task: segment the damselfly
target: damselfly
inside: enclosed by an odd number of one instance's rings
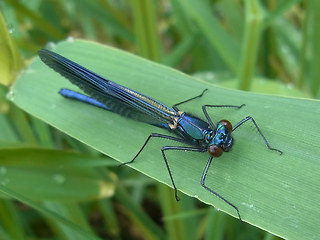
[[[46,49],[39,50],[39,55],[42,61],[54,70],[59,73],[81,89],[89,96],[67,89],[61,89],[59,93],[66,98],[78,100],[92,105],[130,118],[148,123],[168,130],[176,135],[176,137],[155,133],[151,133],[141,148],[132,160],[122,164],[130,164],[134,162],[150,140],[152,138],[162,138],[188,145],[189,146],[163,146],[161,150],[175,193],[175,199],[179,202],[178,191],[165,154],[169,150],[201,152],[208,152],[210,156],[204,169],[201,179],[201,184],[204,188],[224,201],[236,210],[240,221],[241,218],[238,207],[206,185],[205,182],[209,168],[213,159],[222,155],[222,153],[230,151],[233,145],[233,138],[231,134],[243,124],[248,121],[252,122],[268,148],[268,149],[282,153],[279,149],[272,148],[255,121],[250,115],[246,117],[233,126],[228,120],[221,120],[215,125],[207,112],[207,108],[219,108],[224,107],[240,109],[244,104],[239,106],[233,105],[203,105],[202,108],[206,121],[185,112],[179,110],[178,106],[200,97],[205,93],[206,89],[199,95],[181,102],[169,107],[147,96],[106,79],[62,56]]]

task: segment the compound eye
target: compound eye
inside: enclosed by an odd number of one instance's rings
[[[222,125],[226,128],[228,132],[232,132],[232,124],[227,120],[221,120],[220,123]]]
[[[216,145],[212,145],[208,147],[208,151],[211,156],[215,157],[219,157],[221,156],[223,152],[222,148]]]

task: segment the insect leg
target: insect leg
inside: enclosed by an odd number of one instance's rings
[[[233,204],[229,201],[216,192],[214,191],[210,188],[205,185],[205,181],[208,171],[209,168],[212,162],[213,157],[211,155],[205,167],[204,171],[202,175],[201,181],[201,185],[208,191],[215,195],[225,202],[236,210],[240,221],[242,221],[238,208]]]
[[[153,133],[149,135],[149,136],[143,145],[135,156],[131,161],[120,164],[119,167],[125,165],[133,163],[137,157],[138,157],[145,147],[151,138],[156,137],[172,140],[177,142],[186,143],[188,143],[183,139],[182,139],[175,137],[170,136],[156,133]]]
[[[265,143],[268,148],[268,149],[279,152],[280,154],[284,153],[282,151],[275,148],[272,148],[269,143],[265,137],[262,133],[260,129],[255,121],[251,116],[247,116],[247,117],[243,119],[239,122],[233,127],[232,132],[234,131],[240,126],[244,123],[250,120],[252,121],[252,122],[255,126],[260,135],[263,139]]]
[[[175,193],[175,197],[176,201],[179,201],[180,199],[178,196],[178,191],[174,182],[174,180],[168,163],[167,159],[165,155],[165,151],[170,150],[175,150],[190,151],[201,152],[205,152],[208,150],[206,149],[197,148],[193,147],[189,147],[173,146],[165,146],[161,148],[162,153],[167,169],[168,170],[171,181],[174,188]]]
[[[205,116],[208,121],[209,124],[212,129],[215,129],[215,126],[212,121],[208,113],[207,112],[206,108],[209,107],[224,108],[224,107],[231,108],[237,108],[239,109],[246,105],[244,104],[243,104],[239,106],[235,105],[204,105],[202,106],[202,110]]]
[[[194,97],[178,103],[173,105],[172,107],[175,111],[179,111],[179,108],[178,110],[177,106],[193,100],[197,98],[199,98],[203,96],[203,94],[209,89],[205,89],[201,94]]]

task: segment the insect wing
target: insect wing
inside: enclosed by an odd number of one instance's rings
[[[39,52],[40,59],[51,68],[69,80],[69,81],[77,86],[93,98],[106,105],[112,112],[141,121],[160,126],[172,123],[173,118],[177,117],[177,112],[171,108],[147,96],[108,80],[96,74],[76,63],[60,55],[45,49],[41,49]]]

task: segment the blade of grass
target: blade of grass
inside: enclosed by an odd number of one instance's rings
[[[19,136],[21,140],[29,143],[30,144],[37,144],[37,140],[28,120],[28,118],[26,114],[14,105],[11,105],[10,110],[8,113],[8,117],[20,136]]]
[[[7,26],[0,10],[0,37],[1,41],[0,48],[0,84],[7,85],[11,84],[15,78],[16,78],[21,67],[23,67],[23,62],[19,52],[15,43],[13,39],[10,35],[9,31],[11,31]]]
[[[78,239],[89,239],[98,240],[98,238],[97,238],[90,233],[87,232],[77,225],[67,220],[56,213],[43,207],[42,206],[19,194],[7,188],[2,185],[0,185],[0,191],[8,196],[26,204],[35,209],[44,215],[55,220],[56,221],[60,222],[66,226],[74,230],[74,235],[78,235]]]
[[[312,17],[312,22],[311,35],[314,35],[312,36],[310,45],[311,45],[312,56],[312,60],[310,64],[311,77],[310,89],[313,96],[314,97],[320,98],[320,67],[319,69],[320,63],[320,44],[319,46],[320,38],[320,34],[318,25],[320,21],[320,2],[318,1],[310,1],[310,9]]]
[[[301,40],[301,34],[288,20],[284,19],[280,19],[272,26],[275,31],[275,37],[277,45],[277,54],[280,60],[281,65],[274,67],[280,71],[284,71],[288,77],[284,78],[286,82],[293,81],[291,82],[296,82],[298,77],[299,65],[299,55]],[[278,65],[280,63],[275,63]],[[282,74],[277,74],[280,75]]]
[[[279,1],[276,1],[277,3],[276,7],[271,13],[267,15],[266,19],[264,22],[264,26],[270,25],[271,24],[275,21],[282,15],[283,15],[285,11],[286,11],[294,5],[302,1],[300,0],[283,0]]]
[[[31,10],[21,2],[12,0],[6,0],[7,3],[15,8],[15,11],[19,12],[21,15],[30,18],[34,24],[36,24],[38,28],[50,35],[55,39],[60,39],[64,38],[64,34],[58,29],[44,18],[40,16],[37,12]]]
[[[142,210],[138,204],[133,201],[127,193],[125,189],[119,184],[116,189],[115,196],[115,197],[122,205],[126,207],[126,214],[131,218],[134,223],[134,225],[144,234],[142,235],[148,238],[146,239],[167,239],[166,236],[161,228],[154,223],[146,213]],[[101,169],[100,174],[104,176],[106,180],[109,180],[110,175],[106,169]]]
[[[12,201],[1,199],[0,202],[0,215],[1,223],[10,237],[10,239],[25,239],[24,236],[24,231],[23,226],[20,219],[14,203]]]
[[[94,17],[102,24],[104,25],[106,30],[112,35],[116,35],[121,37],[121,39],[125,39],[129,42],[133,42],[133,36],[131,31],[125,24],[115,17],[113,12],[108,9],[101,1],[72,0],[71,3],[74,7],[72,13],[78,21],[82,21],[77,16],[79,11],[86,16],[87,19],[92,21],[92,13],[94,13]],[[63,5],[66,2],[61,1]]]
[[[49,148],[53,148],[54,147],[54,143],[52,140],[51,132],[50,131],[50,127],[45,123],[36,118],[31,118],[32,124],[33,129],[37,136],[38,141],[41,146]]]
[[[238,69],[239,53],[239,47],[234,41],[220,25],[219,21],[213,16],[211,11],[211,7],[207,1],[179,0],[180,4],[189,15],[198,25],[199,29],[208,40],[212,47],[216,49],[221,57],[226,63],[228,65],[232,72],[237,73]]]
[[[246,21],[245,28],[244,37],[241,54],[241,59],[239,69],[239,79],[238,88],[242,90],[249,90],[251,87],[252,77],[255,69],[258,52],[258,46],[261,34],[261,27],[263,18],[263,14],[262,9],[258,1],[252,0],[245,1],[246,15]]]
[[[17,143],[19,142],[19,138],[12,125],[9,119],[8,118],[7,114],[11,106],[11,103],[6,100],[5,97],[7,89],[6,87],[2,86],[0,86],[0,130],[1,128],[0,141],[4,143],[2,144],[11,143]]]
[[[43,202],[43,206],[50,211],[54,212],[58,214],[64,218],[80,227],[85,231],[93,235],[92,230],[88,224],[86,219],[77,203],[70,202],[66,203],[47,201]],[[60,239],[77,240],[79,239],[77,232],[64,223],[51,218],[47,216],[47,221],[55,233]],[[82,239],[86,239],[85,237]]]
[[[181,33],[183,37],[185,37],[189,36],[189,34],[196,31],[198,29],[197,28],[188,14],[181,5],[179,1],[180,0],[172,0],[171,3],[173,10],[175,18],[175,25],[180,33]]]
[[[4,185],[35,200],[70,200],[74,201],[81,200],[89,200],[102,198],[112,196],[114,191],[114,184],[110,182],[106,182],[98,176],[92,166],[109,163],[105,158],[103,163],[101,158],[97,158],[75,153],[69,153],[52,150],[42,149],[29,148],[25,149],[0,149],[0,161],[1,165],[0,172],[0,182]]]
[[[170,105],[196,95],[206,88],[210,89],[202,99],[185,105],[183,109],[192,111],[196,115],[202,116],[201,105],[206,103],[221,104],[234,104],[247,103],[246,107],[238,111],[224,109],[209,112],[215,122],[226,117],[234,124],[247,115],[253,115],[272,146],[280,149],[285,153],[281,156],[268,150],[253,126],[246,124],[234,133],[236,141],[234,150],[215,160],[208,174],[207,184],[238,206],[244,220],[274,234],[293,239],[304,238],[312,239],[320,224],[319,213],[319,184],[320,180],[318,158],[320,140],[317,132],[320,113],[320,101],[272,96],[224,89],[195,79],[171,69],[109,47],[89,42],[76,40],[63,42],[54,47],[56,51],[98,73],[119,83],[162,101],[166,104]],[[77,102],[64,99],[56,93],[62,87],[76,88],[35,58],[28,70],[15,84],[11,98],[19,107],[59,129],[102,152],[122,162],[129,161],[135,155],[151,132],[169,134],[164,130],[138,122]],[[201,187],[200,180],[208,154],[188,153],[172,153],[168,154],[169,163],[179,189],[185,193],[235,216],[234,210]],[[130,166],[159,181],[172,186],[163,161],[160,148],[168,142],[153,140],[135,163]]]
[[[305,3],[305,19],[302,23],[302,29],[301,33],[302,37],[301,44],[301,48],[299,52],[299,65],[298,80],[297,84],[298,88],[302,89],[307,87],[308,86],[307,79],[307,71],[308,55],[309,37],[311,29],[309,26],[312,20],[311,13],[312,12],[311,7],[310,1],[306,2]]]
[[[183,195],[180,203],[180,210],[177,215],[180,215],[181,222],[183,223],[182,228],[183,226],[184,239],[188,240],[192,240],[196,239],[196,235],[199,222],[199,216],[195,216],[197,212],[199,215],[199,210],[197,208],[197,200],[188,196],[184,195]],[[193,213],[195,214],[191,217],[187,217],[188,213]]]
[[[228,25],[227,24],[228,31],[232,32],[232,37],[236,39],[241,39],[243,35],[244,22],[242,6],[243,3],[234,1],[232,0],[226,0],[222,1],[219,1],[215,3],[219,5],[219,10],[222,11],[224,18]]]
[[[106,225],[109,232],[111,232],[112,236],[115,237],[119,238],[120,233],[120,229],[119,224],[117,218],[117,212],[116,214],[114,207],[113,209],[112,203],[110,199],[104,199],[97,202],[99,210],[99,211],[103,216],[105,224]]]
[[[180,206],[176,204],[176,201],[174,197],[173,199],[173,190],[166,186],[160,185],[158,189],[159,198],[161,195],[161,200],[160,202],[162,211],[164,216],[175,214],[180,211],[179,207]],[[186,233],[183,229],[183,223],[180,218],[178,218],[168,222],[164,222],[166,230],[171,239],[186,239],[185,233]]]
[[[207,225],[211,227],[207,228],[205,235],[205,240],[209,240],[214,239],[212,240],[219,239],[223,239],[224,236],[223,235],[225,231],[225,227],[228,226],[225,224],[226,220],[226,215],[224,215],[218,212],[214,209],[209,209],[208,212],[208,221]]]
[[[167,57],[166,55],[162,60],[163,63],[169,66],[174,66],[181,62],[181,61],[185,55],[189,53],[194,47],[194,45],[198,36],[198,34],[197,33],[193,33],[183,38],[183,39],[180,43],[176,45],[176,46]]]
[[[134,22],[135,33],[139,54],[144,57],[154,61],[160,61],[160,54],[159,50],[160,48],[158,36],[158,27],[156,20],[155,1],[143,0],[132,1],[133,10]]]

